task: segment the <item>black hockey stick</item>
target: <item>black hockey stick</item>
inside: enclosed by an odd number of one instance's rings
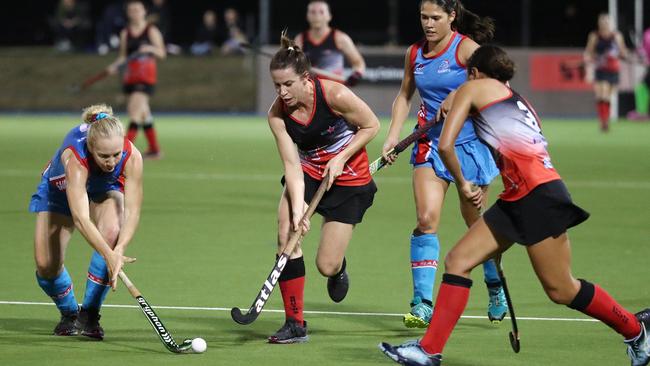
[[[166,348],[173,353],[194,353],[192,346],[192,339],[185,339],[179,346],[174,340],[171,334],[167,330],[160,319],[139,291],[129,279],[123,271],[119,271],[119,276],[127,288],[130,293],[137,301],[140,306],[142,311]]]
[[[240,324],[245,325],[251,324],[260,314],[274,289],[283,270],[287,262],[297,243],[302,236],[301,229],[293,233],[278,259],[276,261],[274,268],[264,282],[260,291],[245,315],[240,308],[234,306],[231,310],[231,316],[234,321]],[[427,122],[397,144],[387,155],[396,155],[405,150],[408,146],[419,138],[436,123],[434,119]],[[311,216],[316,208],[325,191],[327,179],[324,179],[309,205],[308,211],[303,216],[303,220]],[[370,173],[374,174],[386,165],[387,161],[382,156],[371,163],[369,167]]]
[[[512,349],[516,353],[520,353],[520,340],[518,328],[513,304],[511,299],[509,290],[507,284],[506,278],[503,271],[502,260],[500,253],[495,259],[496,264],[497,268],[498,274],[501,280],[508,308],[510,315],[512,326],[512,330],[509,334],[509,338]]]

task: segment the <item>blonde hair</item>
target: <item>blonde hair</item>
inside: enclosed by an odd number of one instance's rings
[[[116,136],[123,137],[124,135],[124,129],[121,122],[117,117],[113,116],[113,112],[112,107],[103,103],[101,104],[94,104],[83,109],[82,114],[82,121],[88,124],[87,137],[87,144],[91,149],[96,141],[101,138],[108,138]]]
[[[101,113],[107,114],[111,116],[113,115],[113,111],[111,107],[105,104],[96,104],[87,107],[83,109],[82,114],[82,121],[86,123],[90,124],[97,121],[101,119],[98,115]]]

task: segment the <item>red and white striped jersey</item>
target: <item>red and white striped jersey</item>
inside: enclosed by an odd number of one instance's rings
[[[499,197],[506,201],[514,201],[524,197],[538,185],[561,178],[552,165],[547,149],[547,142],[541,131],[540,120],[532,107],[525,99],[510,89],[510,95],[503,99],[495,101],[481,108],[477,114],[472,117],[477,135],[491,148],[498,167],[501,173],[505,189]]]

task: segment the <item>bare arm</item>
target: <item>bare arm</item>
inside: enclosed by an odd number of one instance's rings
[[[111,286],[114,290],[118,282],[114,280],[122,267],[124,261],[131,262],[134,260],[119,255],[113,251],[90,218],[90,212],[88,196],[86,186],[88,175],[88,170],[77,160],[72,151],[68,149],[62,153],[61,160],[65,167],[65,171],[67,186],[66,193],[75,226],[90,245],[105,259],[111,280]]]
[[[625,60],[629,60],[629,54],[621,33],[617,31],[615,34],[615,41],[617,45],[620,52],[620,58],[624,59]]]
[[[117,59],[109,65],[106,69],[107,72],[112,75],[116,74],[119,67],[126,61],[127,53],[127,31],[123,29],[120,33],[120,44]]]
[[[482,201],[482,190],[474,190],[471,182],[466,181],[462,173],[461,167],[455,149],[455,142],[473,106],[476,93],[475,82],[469,81],[456,90],[456,94],[444,124],[439,141],[438,148],[441,158],[445,166],[454,178],[455,183],[461,192],[478,207]]]
[[[404,74],[399,92],[393,103],[391,113],[391,120],[388,133],[382,149],[382,154],[392,162],[394,159],[385,155],[398,143],[402,128],[408,116],[411,107],[411,103],[416,87],[410,57],[412,46],[407,49],[404,62]]]
[[[595,49],[597,41],[597,36],[595,32],[590,32],[588,36],[587,44],[585,48],[584,55],[584,59],[586,63],[591,63],[595,62]]]
[[[334,112],[341,115],[345,120],[358,128],[354,137],[347,147],[336,156],[328,162],[327,167],[323,173],[324,176],[329,173],[329,178],[330,182],[328,188],[332,185],[336,178],[342,173],[344,165],[350,158],[364,147],[375,137],[379,130],[380,126],[379,120],[366,103],[357,96],[349,89],[342,84],[327,80],[321,81],[328,97],[327,102]]]
[[[365,62],[361,54],[350,37],[345,33],[340,31],[336,31],[335,36],[335,42],[336,44],[352,67],[352,69],[362,75],[365,72],[366,66]]]
[[[161,33],[158,28],[154,26],[150,26],[148,32],[149,38],[152,44],[148,45],[147,44],[143,45],[139,48],[139,52],[146,53],[150,53],[160,59],[166,58],[166,51],[162,34]]]
[[[304,182],[304,178],[298,153],[294,143],[286,130],[282,116],[282,107],[280,99],[276,98],[268,113],[268,122],[275,139],[279,154],[284,167],[285,185],[290,200],[293,223],[293,230],[298,230],[299,226],[299,221],[306,208],[304,201],[304,193],[305,189]]]
[[[123,254],[134,235],[139,223],[143,193],[142,177],[143,169],[142,157],[139,151],[132,145],[132,153],[124,169],[125,182],[124,187],[124,219],[114,251]]]

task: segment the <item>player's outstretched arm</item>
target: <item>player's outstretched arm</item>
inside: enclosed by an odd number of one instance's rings
[[[128,245],[134,236],[139,223],[142,202],[143,192],[142,175],[143,177],[143,165],[141,153],[132,145],[131,155],[124,168],[125,183],[124,184],[124,212],[123,223],[120,229],[120,233],[114,251],[120,255],[124,254]]]

